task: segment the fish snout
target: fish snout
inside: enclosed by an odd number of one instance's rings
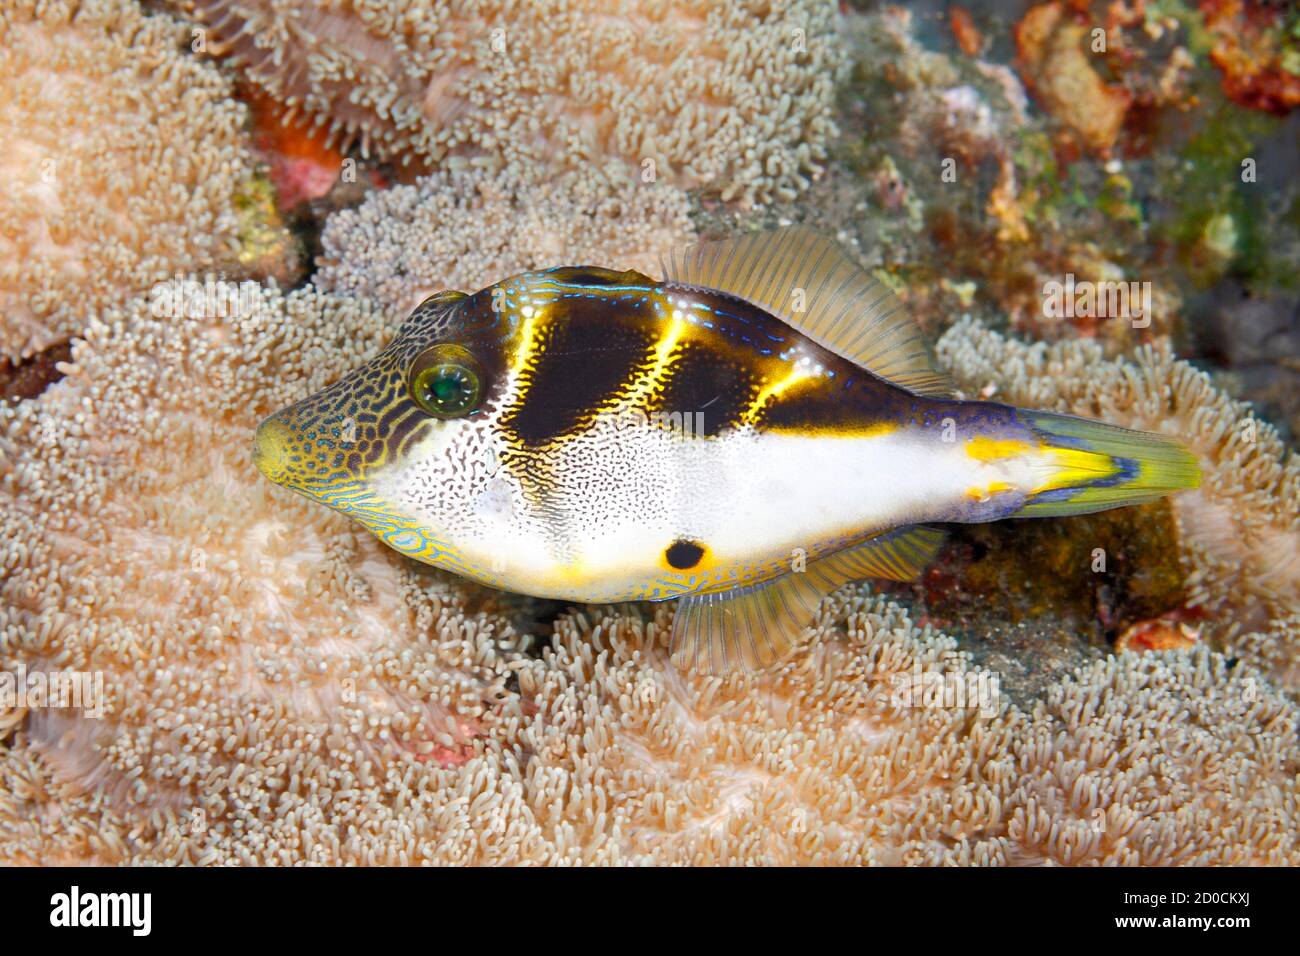
[[[253,460],[259,471],[269,480],[277,484],[284,484],[289,470],[288,465],[289,448],[292,435],[291,429],[274,415],[265,419],[257,428],[254,441]]]

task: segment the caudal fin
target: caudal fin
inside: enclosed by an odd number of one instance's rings
[[[1038,435],[1044,446],[1045,479],[1015,517],[1036,517],[1078,515],[1156,500],[1172,492],[1199,487],[1201,474],[1197,460],[1181,441],[1171,437],[1131,430],[1091,420],[1046,412],[1021,412],[1024,419]]]

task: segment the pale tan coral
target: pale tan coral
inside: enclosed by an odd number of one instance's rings
[[[1210,631],[1225,649],[1245,654],[1292,690],[1299,689],[1296,660],[1300,657],[1300,630],[1283,623],[1300,613],[1300,460],[1284,446],[1273,427],[1214,387],[1208,376],[1186,363],[1174,359],[1167,348],[1143,347],[1132,361],[1106,361],[1097,345],[1082,341],[1027,345],[965,320],[954,326],[939,342],[936,355],[968,395],[992,394],[996,400],[1023,406],[1059,410],[1183,438],[1199,459],[1204,473],[1201,488],[1171,498],[1182,532],[1181,544],[1189,565],[1188,603],[1211,613]],[[1262,639],[1260,632],[1274,635],[1276,639]]]
[[[664,659],[665,613],[651,626],[631,613],[600,612],[560,620],[554,656],[520,671],[520,690],[540,714],[521,734],[532,757],[525,770],[523,792],[553,851],[571,862],[631,862],[827,864],[1192,864],[1293,863],[1300,858],[1296,775],[1300,768],[1297,708],[1246,667],[1231,672],[1223,657],[1203,652],[1107,659],[1062,682],[1029,715],[1000,699],[996,675],[974,669],[952,640],[912,626],[905,613],[856,587],[843,591],[822,610],[820,632],[808,654],[798,656],[775,673],[725,684],[681,678]]]
[[[17,0],[0,9],[0,142],[0,177],[6,185],[0,192],[0,355],[23,356],[81,330],[85,316],[180,270],[204,269],[234,262],[238,251],[236,192],[249,171],[244,109],[231,98],[231,88],[213,66],[185,53],[189,31],[167,15],[143,15],[134,0],[88,0],[81,2]]]
[[[3,514],[0,661],[5,670],[102,672],[108,713],[98,720],[85,710],[31,707],[9,746],[0,846],[9,858],[244,860],[400,859],[400,816],[447,779],[440,768],[468,760],[470,741],[497,719],[514,630],[500,614],[475,609],[437,575],[417,569],[347,521],[264,482],[250,461],[251,433],[260,416],[336,377],[388,335],[388,315],[372,307],[307,291],[288,296],[249,284],[233,315],[191,297],[203,315],[154,315],[162,300],[140,299],[91,323],[62,379],[36,400],[0,407],[0,510]]]
[[[1005,834],[995,842],[1009,863],[1106,863],[1124,865],[1294,865],[1300,858],[1300,800],[1296,799],[1300,752],[1296,741],[1300,712],[1256,671],[1240,665],[1233,669],[1221,655],[1203,652],[1125,655],[1094,663],[1052,688],[1014,744],[1020,770],[1013,792],[1005,802]]]
[[[1227,621],[1223,627],[1225,649],[1232,654],[1257,662],[1268,671],[1279,685],[1293,692],[1300,687],[1300,609],[1281,609],[1273,612],[1274,616],[1261,627],[1251,629],[1243,624]]]
[[[385,1],[196,0],[191,5],[210,28],[213,52],[227,53],[274,96],[348,136],[357,134],[384,155],[414,155],[436,163],[451,155],[500,157],[519,174],[545,179],[552,171],[620,158],[638,175],[647,159],[655,161],[657,176],[681,188],[708,186],[730,199],[791,198],[821,171],[827,144],[836,132],[832,116],[834,81],[845,62],[836,38],[836,6],[828,0],[762,0],[720,4],[702,0],[630,0],[612,9],[607,0],[572,0],[543,4],[519,4],[488,0],[413,3],[396,15]]]
[[[999,790],[1015,775],[1012,747],[1018,719],[993,720],[1002,706],[993,681],[987,718],[974,706],[951,706],[910,693],[915,671],[966,683],[981,679],[950,639],[918,633],[900,610],[852,588],[824,607],[821,634],[811,649],[769,675],[719,681],[679,675],[666,659],[667,609],[652,624],[631,613],[601,609],[565,618],[557,624],[556,651],[543,663],[520,670],[520,691],[537,706],[539,717],[521,735],[533,756],[525,770],[525,790],[538,821],[567,860],[589,862],[856,864],[938,860],[960,840],[977,841],[1000,820]]]
[[[340,211],[330,218],[321,238],[324,251],[315,280],[322,288],[373,298],[404,314],[430,294],[447,288],[474,291],[525,270],[561,265],[588,264],[657,274],[659,252],[694,239],[686,195],[664,183],[645,183],[594,170],[565,173],[546,183],[532,183],[480,165],[425,176],[414,186],[397,186],[371,195],[358,209]]]

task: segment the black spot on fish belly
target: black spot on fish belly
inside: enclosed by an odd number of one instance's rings
[[[704,548],[699,544],[693,541],[682,539],[675,542],[666,549],[665,558],[669,566],[677,570],[688,570],[698,565],[704,554]]]

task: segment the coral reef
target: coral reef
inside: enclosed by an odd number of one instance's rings
[[[1104,155],[1109,153],[1119,136],[1131,98],[1123,88],[1106,83],[1093,67],[1083,46],[1090,30],[1071,18],[1063,0],[1052,0],[1032,8],[1017,25],[1015,34],[1021,57],[1022,74],[1046,109],[1065,123],[1088,149]]]
[[[795,203],[774,204],[764,224],[785,219],[816,225],[857,245],[867,266],[892,273],[914,313],[936,337],[961,314],[973,314],[992,326],[1036,339],[1092,338],[1113,358],[1147,342],[1170,341],[1179,354],[1234,373],[1234,393],[1255,402],[1289,439],[1300,432],[1300,340],[1293,334],[1300,244],[1300,190],[1295,147],[1300,113],[1285,120],[1237,106],[1223,94],[1205,14],[1181,0],[1157,4],[1072,3],[1058,18],[1062,29],[1090,28],[1080,42],[1089,70],[1131,100],[1108,159],[1093,154],[1005,60],[1015,56],[1004,6],[990,0],[965,3],[966,15],[989,41],[971,56],[921,11],[888,4],[846,14],[842,31],[853,61],[853,74],[841,91],[838,122],[844,134],[833,148],[827,174]],[[1082,315],[1062,319],[1045,315],[1046,289],[1072,275],[1077,281],[1146,283],[1150,307],[1138,322]],[[695,219],[702,235],[753,225],[723,211]],[[1090,111],[1093,102],[1081,97],[1072,109]],[[1093,52],[1093,41],[1104,39],[1104,52]]]
[[[290,0],[193,0],[194,11],[210,29],[210,50],[232,58],[255,84],[345,137],[360,136],[364,148],[435,164],[450,156],[487,156],[507,164],[516,176],[544,179],[556,171],[617,158],[627,162],[629,178],[653,162],[656,175],[681,188],[709,185],[727,199],[760,200],[797,193],[820,171],[827,141],[836,131],[831,115],[835,76],[843,61],[835,36],[835,6],[827,0],[788,0],[719,4],[696,0],[620,3],[617,10],[598,0],[522,5],[486,0],[412,4],[396,14],[378,0],[331,3]]]
[[[1299,711],[1250,672],[1234,673],[1215,655],[1110,659],[1058,684],[1030,714],[1000,703],[995,676],[972,668],[950,639],[916,629],[899,609],[850,587],[824,606],[814,647],[770,676],[721,686],[683,681],[667,669],[659,644],[663,632],[616,614],[561,621],[553,663],[536,692],[544,729],[526,736],[534,755],[530,776],[558,798],[546,804],[552,823],[613,860],[629,859],[618,838],[657,862],[950,864],[1111,863],[1136,864],[1286,862],[1300,853],[1294,778],[1300,756],[1294,737]],[[525,669],[520,688],[527,695],[537,677]]]
[[[503,3],[496,0],[167,0],[207,24],[197,38],[220,66],[190,56],[190,30],[129,0],[17,0],[0,12],[0,122],[11,186],[0,199],[0,354],[37,356],[0,380],[0,675],[102,674],[105,711],[0,702],[0,863],[113,863],[1295,865],[1300,863],[1300,464],[1277,431],[1221,389],[1269,361],[1279,407],[1299,415],[1286,372],[1298,228],[1282,114],[1293,108],[1296,20],[1249,0],[1023,3],[1016,52],[1002,7],[976,0],[929,19],[898,8],[838,13],[830,0]],[[964,395],[1087,415],[1185,438],[1206,470],[1200,490],[1119,514],[963,529],[919,584],[847,586],[822,604],[807,648],[771,672],[718,679],[679,673],[667,659],[673,605],[567,608],[488,590],[402,558],[342,517],[261,480],[248,456],[258,418],[333,381],[387,341],[410,306],[432,290],[475,289],[521,269],[582,261],[655,273],[658,253],[693,238],[790,220],[835,232],[902,293],[939,340],[938,357]],[[1153,323],[1040,321],[1043,283],[1065,275],[1153,282]],[[314,283],[288,293],[278,216],[290,210],[307,245],[328,211]],[[1214,380],[1172,355],[1218,348],[1243,370]],[[175,273],[227,268],[281,282],[164,281]],[[378,155],[341,178],[353,139]],[[248,107],[270,175],[252,169]],[[388,160],[409,160],[415,182],[393,186]],[[1026,345],[970,315],[1052,342]],[[1098,547],[1110,561],[1105,581],[1085,568]],[[849,50],[856,73],[832,106]]]
[[[1147,242],[1128,166],[1118,159],[1105,167],[1081,152],[1081,135],[1068,124],[1034,108],[1044,97],[1042,82],[1033,101],[1020,75],[1005,64],[927,47],[920,39],[917,18],[907,10],[890,6],[878,13],[849,17],[844,31],[855,62],[854,79],[868,90],[844,105],[845,145],[834,158],[848,165],[865,187],[853,203],[832,199],[830,205],[852,212],[834,225],[849,232],[879,265],[891,269],[905,285],[916,316],[937,333],[954,316],[975,307],[986,317],[1045,338],[1088,336],[1102,338],[1112,352],[1175,330],[1181,301],[1177,285],[1161,273],[1153,278],[1149,323],[1141,330],[1082,317],[1075,321],[1045,320],[1043,286],[1071,274],[1096,280],[1131,280],[1140,276]],[[1073,80],[1044,52],[1029,77],[1041,72],[1050,84],[1068,85]],[[1097,122],[1091,100],[1059,90],[1060,99]],[[1075,24],[1062,15],[1063,29],[1077,40]]]
[[[593,170],[563,174],[540,185],[480,165],[423,176],[414,186],[397,186],[372,194],[362,206],[331,215],[322,237],[323,250],[315,280],[322,288],[375,299],[404,314],[433,292],[448,288],[473,291],[527,269],[588,262],[657,274],[659,253],[694,238],[686,196],[668,184],[630,182]]]
[[[1272,4],[1264,0],[1201,0],[1200,7],[1205,17],[1206,30],[1214,37],[1210,57],[1222,73],[1225,92],[1235,103],[1283,116],[1300,105],[1300,10]]]
[[[182,52],[190,36],[182,25],[165,14],[143,15],[134,0],[92,0],[82,3],[17,0],[0,10],[0,138],[5,144],[2,166],[5,187],[0,193],[0,356],[23,357],[81,330],[84,317],[177,272],[235,265],[239,261],[241,232],[254,218],[241,213],[240,197],[252,170],[243,129],[245,109],[233,100],[231,86],[213,66]]]
[[[1010,699],[1029,707],[1068,672],[1133,644],[1132,634],[1154,632],[1167,617],[1186,618],[1194,628],[1205,613],[1186,607],[1187,589],[1178,542],[1178,524],[1168,500],[1147,505],[1070,518],[952,526],[940,555],[916,582],[875,582],[875,588],[906,604],[915,617],[956,638],[977,664],[999,674],[1001,691]]]
[[[1091,665],[1057,686],[1033,712],[1031,726],[1015,747],[1023,773],[1008,801],[1006,836],[997,841],[1011,862],[1098,862],[1125,865],[1292,865],[1300,850],[1300,819],[1295,787],[1297,710],[1294,704],[1275,692],[1259,673],[1204,651],[1191,654],[1125,655]]]
[[[1167,347],[1141,349],[1132,361],[1106,361],[1096,343],[1078,342],[1026,345],[966,320],[955,325],[937,344],[938,357],[958,385],[970,395],[988,395],[1013,404],[1066,411],[1144,430],[1181,436],[1200,460],[1204,475],[1201,488],[1170,499],[1182,530],[1180,542],[1188,567],[1186,603],[1211,615],[1205,630],[1229,652],[1247,657],[1291,691],[1299,691],[1297,630],[1285,623],[1300,612],[1300,460],[1284,446],[1273,427],[1255,417],[1249,407],[1218,391],[1204,373],[1172,357]]]

